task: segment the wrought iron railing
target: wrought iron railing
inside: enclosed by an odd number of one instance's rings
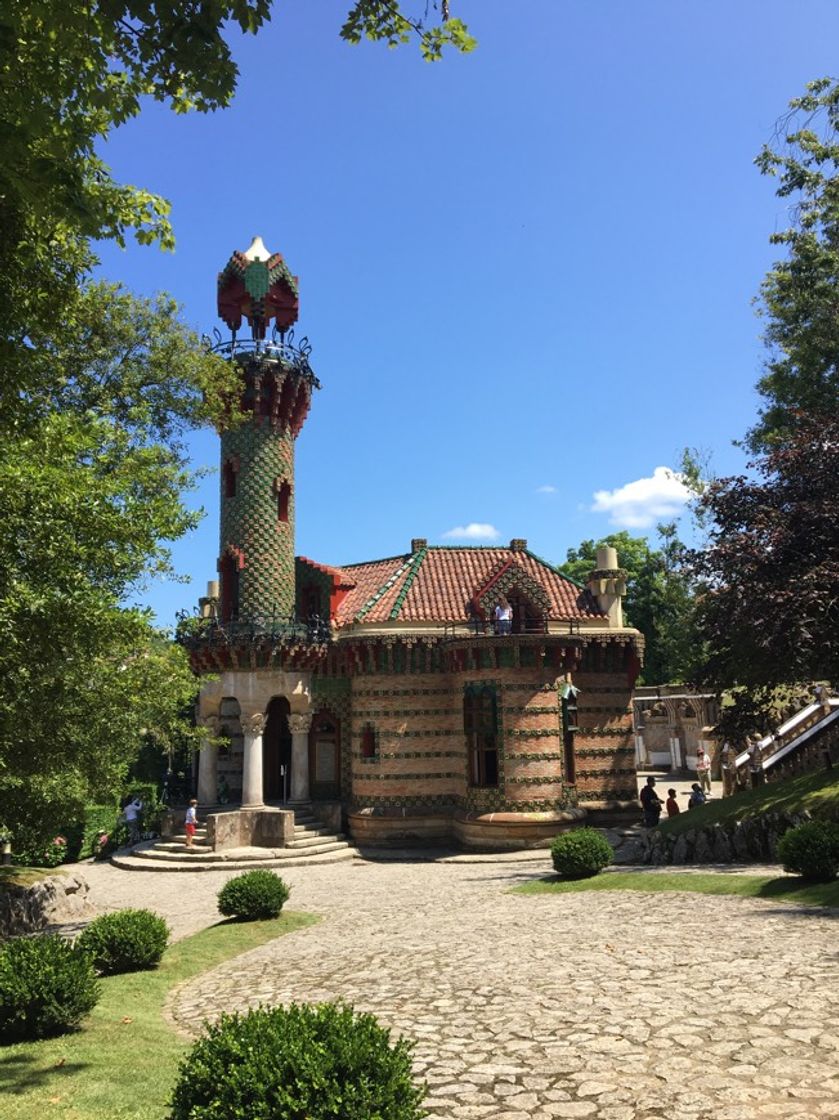
[[[203,336],[205,345],[210,352],[231,360],[248,357],[279,362],[294,369],[297,374],[309,381],[313,387],[320,388],[320,382],[312,370],[309,359],[312,348],[307,337],[303,336],[299,342],[295,342],[293,329],[279,333],[275,327],[269,338],[258,339],[252,338],[238,338],[235,332],[229,340],[224,340],[219,329],[213,328],[214,341],[207,335]]]
[[[177,616],[176,640],[185,646],[204,645],[232,645],[265,641],[274,642],[322,644],[329,641],[331,634],[329,621],[314,615],[302,621],[296,615],[262,614],[225,620],[181,612]]]
[[[515,620],[505,627],[503,620],[475,618],[459,622],[446,622],[443,635],[449,640],[469,638],[475,636],[516,637],[531,635],[544,635],[550,633],[549,621],[546,617]],[[568,620],[566,633],[570,635],[579,634],[579,623]]]

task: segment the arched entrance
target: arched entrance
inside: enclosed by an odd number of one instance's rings
[[[290,708],[288,700],[282,697],[274,697],[268,705],[266,726],[263,735],[263,796],[266,801],[280,801],[285,800],[287,790],[291,789],[291,774],[292,742],[288,720]]]

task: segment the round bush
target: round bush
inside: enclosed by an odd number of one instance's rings
[[[778,856],[786,870],[800,875],[805,879],[822,882],[832,881],[839,871],[839,825],[831,821],[814,820],[788,830],[781,838],[778,844]]]
[[[139,909],[127,909],[95,918],[83,931],[77,940],[76,947],[88,955],[98,972],[105,975],[150,969],[157,966],[168,942],[169,928],[164,920],[150,911]]]
[[[554,867],[558,874],[570,879],[577,879],[595,876],[612,862],[613,851],[610,845],[598,831],[590,828],[579,828],[555,837],[551,845],[551,854]]]
[[[259,1009],[243,1015],[224,1015],[193,1047],[182,1062],[172,1100],[171,1120],[195,1120],[212,1117],[240,1120],[263,1117],[273,1120],[338,1120],[417,1120],[427,1114],[422,1106],[426,1086],[413,1084],[411,1068],[412,1043],[401,1040],[391,1044],[389,1032],[370,1014],[356,1014],[350,1007],[330,1003]]]
[[[266,869],[256,869],[237,876],[226,883],[218,894],[218,909],[224,916],[233,916],[246,920],[256,920],[277,917],[289,896],[289,888],[279,876]]]
[[[99,988],[90,958],[57,935],[14,939],[0,947],[0,1040],[9,1041],[40,1038],[64,1032],[76,1026],[95,1006],[99,998]]]

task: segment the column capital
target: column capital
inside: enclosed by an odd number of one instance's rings
[[[242,729],[245,734],[256,735],[262,735],[264,731],[267,721],[267,716],[262,712],[258,712],[247,715],[242,714],[240,721]]]
[[[308,733],[310,729],[312,721],[312,713],[291,713],[288,717],[289,729],[292,735],[304,733]]]
[[[198,723],[199,730],[206,732],[209,737],[218,737],[222,722],[220,716],[214,714],[201,716]]]

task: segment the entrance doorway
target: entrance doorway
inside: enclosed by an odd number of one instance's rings
[[[263,796],[266,801],[285,801],[286,789],[291,789],[291,773],[292,743],[288,719],[290,708],[288,700],[281,697],[275,697],[270,702],[267,709],[267,721],[263,736]]]

